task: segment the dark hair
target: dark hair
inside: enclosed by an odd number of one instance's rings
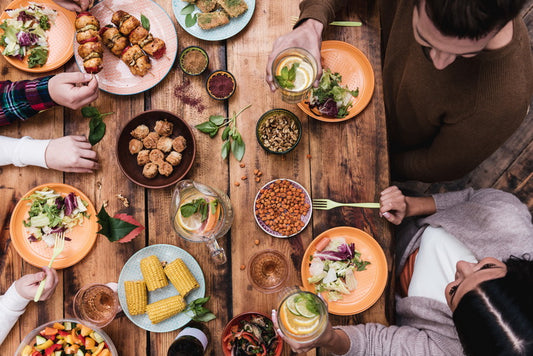
[[[474,39],[477,40],[484,37],[494,30],[499,30],[511,20],[518,16],[521,10],[525,4],[527,0],[415,0],[416,7],[420,10],[420,2],[425,1],[425,11],[435,26],[443,35],[453,37]]]
[[[461,299],[453,314],[453,319],[462,345],[466,355],[473,356],[481,355],[485,356],[494,355],[504,356],[519,355],[533,355],[533,263],[527,254],[521,258],[512,256],[504,262],[507,266],[507,272],[504,277],[483,282],[475,289],[465,294]]]

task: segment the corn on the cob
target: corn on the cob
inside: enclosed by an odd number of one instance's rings
[[[182,297],[185,297],[188,293],[194,289],[199,287],[198,283],[190,271],[187,266],[182,260],[178,258],[165,266],[164,272],[170,281],[178,291]]]
[[[154,324],[158,323],[184,310],[186,306],[186,302],[181,295],[177,295],[146,305],[146,311],[150,320]]]
[[[142,259],[140,263],[140,268],[145,282],[147,287],[148,291],[153,291],[159,288],[164,287],[168,285],[168,281],[164,273],[162,265],[157,256],[153,255]]]
[[[124,283],[126,300],[128,308],[128,310],[131,315],[135,315],[144,314],[146,311],[146,307],[148,299],[147,294],[146,283],[140,279],[135,281],[125,281]]]

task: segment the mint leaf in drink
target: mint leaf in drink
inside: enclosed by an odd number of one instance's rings
[[[284,66],[281,70],[280,75],[276,75],[275,77],[280,87],[287,89],[293,89],[294,87],[294,83],[296,76],[296,71],[299,66],[299,63],[293,63],[293,64],[290,69],[286,66]]]

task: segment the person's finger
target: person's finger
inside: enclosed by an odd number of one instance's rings
[[[398,190],[399,189],[395,186],[390,186],[386,188],[381,192],[381,196],[382,195]]]
[[[85,140],[86,141],[77,141],[76,146],[81,150],[79,151],[91,150],[92,146],[90,143]]]
[[[68,136],[70,137],[74,140],[80,142],[88,142],[87,137],[82,135],[70,135],[72,136]]]
[[[80,84],[89,83],[93,78],[94,77],[90,74],[78,72],[63,72],[65,73],[61,73],[62,78],[65,83],[76,84]]]
[[[85,149],[80,151],[80,157],[96,162],[97,160],[97,153],[94,151],[90,149]]]
[[[76,166],[70,168],[69,172],[76,172],[78,171],[74,171],[78,169],[83,171],[86,172],[94,170],[98,168],[98,164],[96,161],[89,159],[81,158],[83,159],[79,159],[77,163],[76,161]]]
[[[43,272],[38,272],[38,273],[27,275],[27,280],[25,284],[29,286],[32,285],[40,283],[45,277],[45,273]]]

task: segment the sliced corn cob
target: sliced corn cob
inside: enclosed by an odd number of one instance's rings
[[[184,310],[186,306],[186,302],[181,295],[177,295],[146,305],[146,311],[150,320],[154,324],[158,323]]]
[[[177,259],[166,265],[164,269],[164,272],[170,281],[174,286],[182,297],[185,297],[188,293],[194,289],[199,287],[198,283],[186,265],[181,259],[177,258]]]
[[[159,288],[164,287],[168,285],[168,281],[164,273],[162,265],[157,256],[153,255],[142,259],[140,263],[140,268],[145,282],[147,287],[148,291],[153,291]]]
[[[147,294],[146,283],[140,279],[135,281],[125,281],[124,283],[126,299],[128,310],[131,315],[135,315],[144,314],[146,311],[146,307],[148,299]]]

